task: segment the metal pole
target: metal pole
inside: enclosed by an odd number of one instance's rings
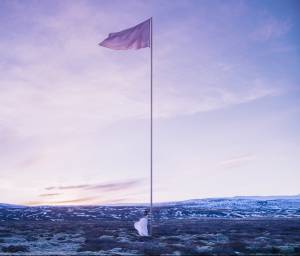
[[[150,236],[152,236],[152,230],[153,214],[152,210],[153,206],[153,85],[153,35],[153,25],[152,16],[150,19]]]

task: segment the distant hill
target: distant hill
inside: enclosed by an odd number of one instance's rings
[[[8,204],[0,203],[0,209],[5,208],[22,208],[26,206],[12,204]]]
[[[283,200],[288,200],[286,201],[295,200],[300,201],[300,194],[296,195],[289,195],[267,196],[245,196],[223,197],[217,197],[197,199],[191,199],[179,201],[175,201],[165,202],[154,203],[155,206],[168,206],[183,205],[198,204],[202,205],[205,204],[209,204],[219,202],[227,202],[232,203],[240,201],[260,201]],[[148,203],[115,203],[111,204],[105,204],[105,206],[142,206],[146,207],[150,204]],[[16,208],[27,207],[27,206],[11,204],[0,203],[0,209],[7,208]],[[51,206],[47,205],[43,205],[46,207]],[[96,205],[90,205],[93,206],[98,206]]]
[[[287,195],[271,196],[241,196],[231,197],[234,199],[245,199],[262,200],[294,200],[294,199],[298,200],[299,199],[300,201],[300,194],[296,195]]]
[[[174,202],[156,203],[153,210],[154,218],[162,220],[170,219],[189,218],[225,218],[229,219],[236,218],[300,218],[300,196],[281,196],[255,197],[251,196],[247,197],[243,196],[244,197],[217,198],[197,199]],[[26,221],[45,220],[53,221],[74,220],[129,220],[133,221],[138,219],[142,216],[145,209],[149,208],[149,204],[113,205],[61,206],[40,206],[28,207],[16,205],[0,204],[0,223],[4,221],[17,221],[22,220]]]
[[[300,194],[298,195],[289,195],[269,196],[245,196],[225,197],[206,198],[200,199],[192,199],[180,201],[168,202],[157,203],[157,205],[162,205],[160,206],[167,205],[177,205],[196,204],[200,204],[212,202],[218,202],[227,201],[231,202],[243,200],[244,201],[250,200],[260,201],[281,200],[299,200],[300,202]]]

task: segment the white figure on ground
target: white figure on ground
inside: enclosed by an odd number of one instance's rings
[[[134,223],[134,226],[140,236],[149,236],[148,231],[148,227],[147,229],[148,223],[148,212],[149,211],[145,210],[144,215],[144,217],[143,217],[138,221]]]

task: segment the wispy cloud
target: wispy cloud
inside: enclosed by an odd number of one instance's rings
[[[125,202],[131,200],[131,198],[125,197],[124,198],[120,198],[109,200],[105,200],[101,201],[101,204],[113,204]]]
[[[44,205],[88,205],[95,204],[95,205],[112,204],[119,203],[127,201],[131,199],[127,197],[122,198],[106,199],[102,199],[98,197],[94,196],[90,197],[87,197],[71,199],[61,200],[45,200],[27,201],[22,203],[25,205],[31,206]]]
[[[261,24],[252,32],[251,37],[253,40],[260,41],[267,41],[269,40],[278,38],[286,34],[291,30],[292,26],[292,25],[291,21],[287,19],[283,20],[273,18],[269,18]]]
[[[225,160],[220,162],[219,165],[220,167],[227,168],[231,168],[241,166],[243,164],[248,163],[256,159],[255,155],[249,154],[243,154],[245,155],[236,156]]]
[[[61,193],[44,193],[46,194],[41,194],[38,196],[43,197],[49,197],[61,195]]]
[[[74,204],[74,203],[78,204],[83,203],[90,202],[96,198],[97,197],[89,197],[85,198],[81,198],[68,200],[56,201],[51,201],[48,203],[55,204]]]
[[[56,187],[54,186],[44,188],[47,190],[65,190],[78,189],[82,189],[87,188],[91,185],[85,184],[80,184],[82,185],[78,185],[64,186],[59,186]]]
[[[115,183],[111,183],[94,185],[90,185],[87,189],[99,190],[106,191],[112,191],[123,190],[138,186],[142,184],[143,180],[139,180],[134,180],[122,182]]]
[[[84,184],[65,186],[54,186],[44,188],[47,190],[93,190],[110,191],[114,191],[130,189],[131,188],[136,187],[142,184],[143,180],[144,179],[137,179],[133,180],[125,181],[96,184]]]
[[[43,189],[50,191],[55,191],[52,193],[43,193],[38,196],[46,199],[44,200],[37,200],[33,201],[25,202],[25,204],[30,205],[43,205],[48,204],[52,205],[69,204],[108,204],[122,202],[128,200],[135,200],[136,196],[141,196],[144,192],[139,190],[143,187],[140,186],[144,183],[144,179],[131,179],[127,180],[117,181],[104,183],[68,185],[50,186]],[[119,198],[121,192],[124,197]],[[51,197],[55,198],[57,200],[50,200]],[[81,198],[75,198],[80,194]]]
[[[56,205],[79,204],[86,203],[90,203],[97,197],[84,197],[86,198],[81,198],[65,200],[53,201],[46,201],[48,200],[42,201],[30,201],[23,203],[26,205],[32,206],[37,205]]]

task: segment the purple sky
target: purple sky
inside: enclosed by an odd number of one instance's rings
[[[257,0],[249,1],[177,1],[172,0],[150,1],[9,1],[1,0],[0,5],[0,82],[0,202],[24,204],[86,204],[132,202],[148,202],[149,195],[149,48],[136,51],[115,51],[97,46],[108,34],[133,26],[152,16],[154,21],[154,201],[166,201],[217,196],[299,194],[300,166],[300,72],[300,1]]]

